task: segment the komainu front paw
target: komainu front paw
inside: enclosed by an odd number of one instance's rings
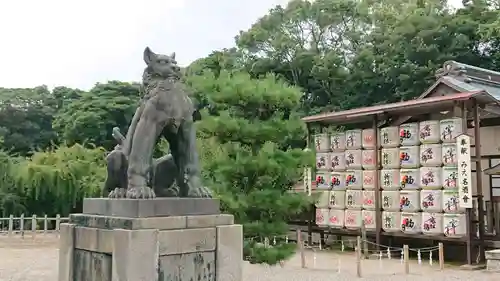
[[[135,199],[151,199],[156,197],[156,196],[152,188],[146,186],[142,186],[140,187],[129,187],[127,190],[126,194],[126,198]]]
[[[115,189],[111,191],[108,195],[108,198],[125,198],[126,196],[126,189],[124,188],[115,188]]]
[[[201,187],[191,188],[188,195],[189,197],[198,198],[212,198],[212,194],[209,188],[203,186],[199,186]]]

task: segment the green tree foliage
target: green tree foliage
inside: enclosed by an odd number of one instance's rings
[[[17,214],[27,210],[24,206],[29,206],[29,211],[36,214],[45,214],[54,216],[58,214],[66,215],[75,210],[79,210],[83,198],[96,196],[100,195],[106,172],[104,160],[105,154],[104,149],[89,149],[77,144],[70,147],[66,146],[61,146],[45,152],[36,152],[28,159],[8,157],[5,153],[0,153],[0,160],[4,160],[1,165],[2,176],[0,184],[0,208],[4,213]]]
[[[195,90],[206,93],[211,112],[206,112],[197,127],[199,136],[207,143],[202,146],[202,159],[204,163],[205,178],[220,197],[224,210],[234,214],[237,222],[244,224],[245,254],[253,262],[265,262],[273,264],[290,256],[294,251],[294,246],[284,243],[284,236],[288,231],[287,219],[292,215],[301,212],[309,203],[305,196],[289,192],[290,188],[299,180],[303,166],[310,160],[307,153],[303,152],[305,131],[304,125],[293,112],[298,107],[301,93],[299,89],[290,86],[271,75],[260,80],[253,79],[246,73],[229,73],[222,70],[216,78],[213,72],[208,71],[200,75],[189,77],[190,83]],[[260,243],[267,238],[272,241],[274,236],[278,237],[277,244],[269,247]]]
[[[256,22],[249,30],[241,32],[236,41],[241,53],[248,57],[247,69],[255,75],[271,72],[302,88],[305,93],[302,97],[302,112],[310,114],[326,110],[345,109],[412,98],[421,94],[434,80],[434,71],[447,60],[454,60],[485,68],[498,69],[500,49],[498,43],[498,36],[492,36],[498,29],[499,7],[484,1],[467,1],[464,8],[450,9],[445,1],[437,0],[385,1],[321,0],[315,1],[293,0],[285,7],[276,7]]]
[[[3,151],[0,151],[0,210],[3,218],[11,214],[18,214],[26,211],[26,207],[23,203],[22,193],[18,192],[16,185],[16,181],[13,175],[13,173],[21,160],[22,161],[25,159],[13,157],[9,155]]]
[[[53,100],[51,94],[45,86],[28,89],[12,89],[0,88],[0,137],[2,137],[2,147],[13,154],[26,155],[37,149],[44,149],[50,146],[51,142],[56,141],[56,135],[52,128],[52,123],[54,111],[52,106]]]
[[[68,103],[60,109],[55,117],[53,125],[61,138],[63,140],[69,144],[82,143],[90,143],[97,146],[101,146],[107,149],[112,149],[116,145],[116,141],[111,137],[112,127],[118,127],[125,133],[138,104],[140,96],[139,92],[140,88],[139,84],[133,83],[127,83],[116,81],[111,81],[105,84],[98,83],[95,87],[88,92],[73,93],[69,96],[62,96],[61,101],[65,101]]]

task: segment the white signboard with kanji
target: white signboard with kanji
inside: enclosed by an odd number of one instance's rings
[[[312,193],[311,187],[312,181],[312,172],[310,167],[306,167],[305,169],[304,167],[304,181],[303,179],[304,185],[304,192],[305,192],[310,196]]]
[[[462,134],[456,137],[457,153],[458,174],[458,178],[459,206],[463,208],[472,208],[472,193],[471,170],[471,162],[470,139],[470,135]]]

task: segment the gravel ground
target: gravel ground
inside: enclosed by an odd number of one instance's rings
[[[284,267],[274,266],[274,267],[244,263],[244,281],[325,281],[334,280],[338,281],[345,280],[382,280],[386,281],[395,280],[429,280],[444,281],[449,280],[480,281],[499,280],[500,274],[489,273],[482,271],[464,271],[452,266],[446,267],[444,271],[439,271],[437,263],[432,267],[428,265],[428,261],[421,265],[414,261],[410,262],[410,275],[404,275],[403,266],[399,260],[362,260],[362,279],[356,278],[356,265],[353,253],[345,253],[340,255],[335,253],[322,251],[324,252],[306,252],[307,269],[301,269],[300,264],[300,256],[296,256],[284,263]],[[57,280],[58,254],[58,242],[57,237],[37,237],[35,241],[28,237],[23,240],[16,238],[0,237],[0,281],[52,281]],[[340,273],[338,270],[340,264]]]

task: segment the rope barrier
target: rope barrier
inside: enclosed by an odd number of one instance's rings
[[[395,247],[387,246],[382,244],[378,244],[367,240],[362,240],[362,242],[365,242],[369,244],[383,248],[389,249],[393,249],[390,251],[401,251],[404,249],[400,247]],[[421,252],[428,252],[435,251],[439,249],[439,246],[431,246],[433,247],[414,248],[409,248],[409,251],[413,251],[416,252],[420,251]]]
[[[280,239],[286,243],[284,244],[289,244],[289,235],[279,235],[275,236],[272,236],[272,240],[268,237],[259,236],[249,237],[245,237],[251,241],[259,239],[261,240],[265,247],[276,245]],[[373,242],[366,240],[362,240],[362,243],[366,243],[370,245],[377,246],[383,250],[375,252],[380,256],[380,253],[384,252],[388,259],[392,259],[392,254],[397,252],[402,253],[404,248],[399,247],[389,246]],[[429,253],[429,256],[432,257],[432,251],[439,251],[439,246],[432,246],[430,247],[414,248],[410,248],[407,250],[417,253],[417,260],[419,256],[421,262],[422,253]],[[341,252],[345,252],[345,240],[341,239],[335,240],[328,240],[325,238],[328,242],[328,246],[336,244],[340,244],[341,248]],[[303,243],[304,248],[311,249],[317,249],[322,250],[325,248],[321,240],[317,245],[318,246],[308,244],[306,240]],[[269,242],[272,241],[272,244]]]
[[[404,265],[405,273],[409,274],[409,251],[416,252],[417,261],[419,266],[424,265],[424,259],[428,258],[430,267],[434,264],[433,256],[435,251],[439,253],[439,268],[442,270],[444,266],[442,243],[438,246],[434,246],[418,248],[410,248],[406,245],[403,247],[396,247],[379,244],[369,241],[358,236],[356,241],[343,239],[331,240],[324,237],[315,243],[309,243],[309,241],[314,241],[311,236],[304,236],[299,230],[296,235],[262,235],[244,238],[261,244],[260,245],[271,248],[276,245],[285,244],[289,244],[290,240],[296,243],[301,254],[302,268],[308,267],[306,260],[305,249],[310,250],[309,263],[310,268],[317,268],[319,258],[323,257],[318,255],[318,251],[322,251],[336,245],[340,246],[341,253],[345,252],[347,246],[350,252],[355,251],[356,255],[357,276],[361,277],[361,269],[363,256],[378,259],[378,267],[383,271],[384,264],[383,259],[386,258],[389,260],[394,259],[398,260],[398,254],[401,265]],[[336,270],[339,274],[342,270],[342,266],[344,257],[340,253],[336,256],[337,264]],[[375,246],[378,249],[368,249],[368,245]],[[285,261],[278,262],[283,268]]]

